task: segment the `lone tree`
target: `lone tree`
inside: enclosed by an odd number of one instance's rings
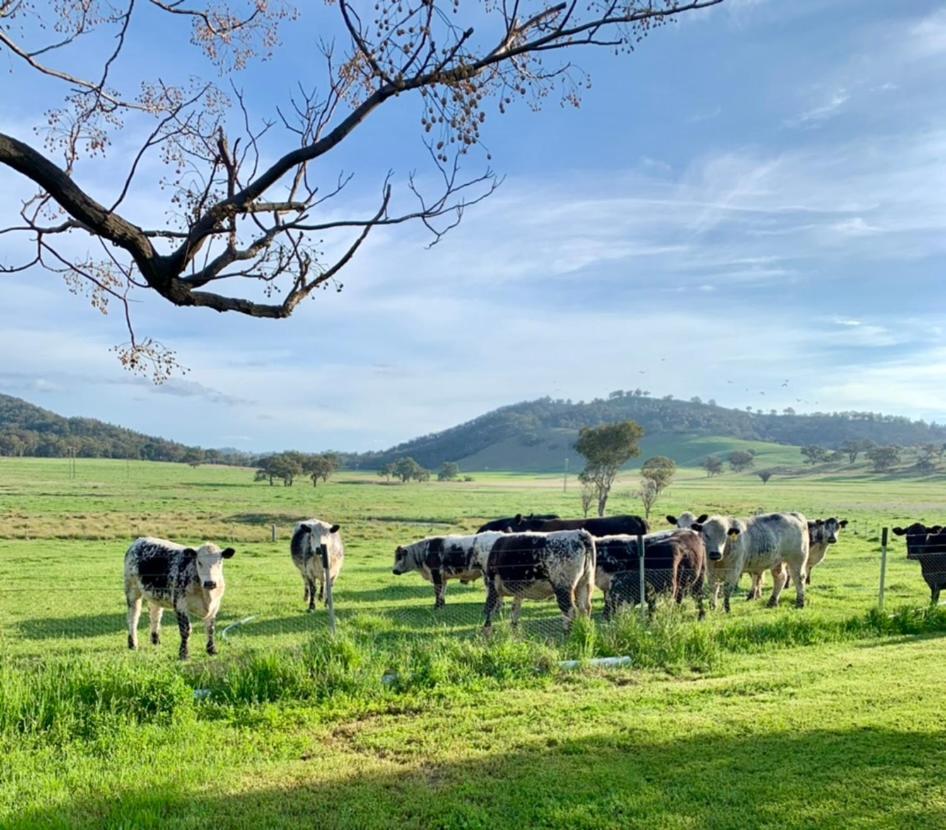
[[[702,466],[706,470],[708,478],[709,477],[722,474],[724,467],[723,461],[719,458],[715,456],[708,456],[703,462]]]
[[[872,463],[875,472],[882,472],[890,469],[896,465],[900,460],[900,449],[894,445],[889,447],[873,447],[866,452],[867,456]]]
[[[752,466],[754,462],[754,453],[747,450],[736,450],[729,453],[728,460],[732,469],[738,473]]]
[[[631,458],[640,455],[639,443],[644,434],[643,429],[634,420],[593,427],[586,427],[581,429],[575,448],[586,460],[586,465],[579,477],[582,483],[590,484],[593,488],[597,502],[598,516],[603,516],[611,487],[618,470]]]
[[[303,470],[312,480],[313,486],[317,486],[319,480],[327,482],[330,476],[339,468],[340,464],[338,457],[333,453],[326,453],[322,454],[307,456],[302,463]]]
[[[770,470],[765,470],[757,472],[757,476],[762,480],[763,484],[767,484],[768,480],[772,477],[774,471]]]
[[[454,462],[444,462],[437,474],[438,481],[449,481],[456,480],[460,475],[459,465]]]
[[[645,461],[641,468],[641,474],[642,478],[653,481],[658,495],[671,483],[676,471],[676,463],[671,459],[664,456],[655,456]]]
[[[343,287],[338,278],[374,228],[413,221],[424,224],[435,242],[459,222],[465,210],[491,194],[498,184],[483,143],[488,113],[503,113],[520,100],[535,109],[553,93],[575,107],[591,81],[569,56],[584,46],[629,53],[643,36],[683,13],[716,5],[723,0],[624,0],[620,2],[474,2],[467,0],[378,0],[372,5],[340,0],[320,4],[289,0],[62,0],[53,3],[0,0],[0,55],[4,56],[5,88],[35,89],[47,118],[39,136],[0,133],[0,184],[7,195],[32,190],[32,195],[4,200],[6,253],[0,263],[5,274],[40,267],[61,274],[70,290],[84,292],[103,313],[116,302],[127,326],[129,341],[116,349],[124,366],[162,380],[179,367],[174,352],[148,337],[137,337],[129,314],[134,294],[153,292],[175,306],[204,308],[262,318],[285,318],[318,289]],[[377,110],[416,106],[420,133],[437,184],[428,189],[425,176],[382,177],[374,206],[337,201],[354,175],[331,165],[335,154]],[[310,51],[323,59],[281,63],[280,30],[301,17],[325,38]],[[293,96],[274,102],[283,90],[251,74],[263,59],[272,59]],[[469,156],[480,156],[481,173],[467,174]],[[373,141],[385,152],[391,135],[382,129]],[[226,88],[206,78],[228,78]],[[157,30],[162,48],[151,48]],[[142,204],[155,206],[142,217]]]
[[[645,512],[645,519],[649,519],[650,514],[659,496],[660,491],[655,480],[645,477],[641,479],[641,485],[637,495],[641,502]]]
[[[805,459],[806,463],[812,465],[824,462],[829,460],[831,453],[825,448],[815,445],[806,445],[801,448],[800,452]]]
[[[393,470],[393,475],[403,483],[411,480],[422,481],[427,481],[430,477],[430,472],[417,463],[412,457],[408,456],[397,459],[394,463]]]

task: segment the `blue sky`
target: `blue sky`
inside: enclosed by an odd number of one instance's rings
[[[40,272],[4,278],[0,323],[0,390],[69,415],[85,415],[201,445],[269,449],[376,449],[466,420],[496,406],[545,395],[580,400],[639,386],[656,395],[713,398],[725,406],[812,410],[868,409],[946,421],[946,313],[940,301],[946,232],[946,4],[939,2],[864,3],[859,0],[732,0],[657,31],[629,57],[584,51],[576,60],[594,79],[579,111],[548,102],[543,111],[490,115],[484,136],[504,185],[433,250],[419,227],[378,230],[343,276],[344,291],[319,293],[288,321],[270,322],[175,308],[142,293],[134,304],[137,329],[175,348],[190,372],[158,388],[123,371],[107,348],[125,338],[118,316],[104,317],[64,289],[60,278]],[[389,167],[399,182],[421,163],[417,102],[406,98],[368,121],[328,165],[357,171],[348,204],[369,205]],[[286,98],[293,73],[318,77],[310,48],[331,9],[321,8],[296,22],[273,63],[238,78],[264,114]],[[0,128],[26,139],[47,106],[41,85],[24,81],[0,98]],[[214,72],[183,49],[155,54],[152,36],[128,58],[130,70],[149,59],[194,73]],[[104,199],[115,179],[108,166],[90,165],[80,171],[79,182]],[[143,225],[164,210],[153,194],[138,193],[127,212]],[[16,196],[23,188],[0,169],[0,191]],[[115,140],[119,149],[135,137],[131,127]]]

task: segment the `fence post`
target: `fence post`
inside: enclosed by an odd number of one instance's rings
[[[321,545],[321,556],[323,567],[323,575],[325,590],[325,597],[327,608],[330,634],[334,636],[336,632],[336,621],[334,609],[333,594],[333,583],[330,573],[328,545]]]
[[[883,526],[881,534],[881,565],[879,589],[879,600],[878,605],[880,610],[884,610],[885,598],[885,580],[887,561],[888,528]]]
[[[638,534],[639,578],[639,596],[641,616],[646,619],[647,615],[647,610],[645,594],[645,545],[643,535]]]
[[[276,525],[272,523],[271,528],[271,541],[276,543],[277,539],[277,534]]]

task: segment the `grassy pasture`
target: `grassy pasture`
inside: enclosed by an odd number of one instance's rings
[[[815,574],[805,611],[737,601],[731,619],[718,614],[698,625],[693,609],[663,610],[651,627],[628,615],[613,626],[581,626],[563,643],[554,603],[527,603],[523,637],[501,630],[492,644],[479,639],[483,589],[450,584],[445,611],[433,613],[433,590],[415,575],[394,577],[390,570],[395,544],[434,533],[472,530],[484,519],[529,510],[577,514],[577,485],[563,493],[561,477],[484,473],[465,484],[384,485],[369,475],[342,473],[326,487],[299,481],[292,488],[253,483],[251,470],[80,460],[73,480],[65,460],[0,459],[0,748],[0,827],[126,827],[270,827],[476,827],[516,825],[555,827],[930,827],[946,820],[946,731],[941,720],[946,614],[921,612],[929,592],[899,540],[890,547],[886,615],[867,615],[877,598],[880,526],[920,519],[943,521],[942,482],[832,475],[773,479],[765,486],[751,473],[708,479],[701,471],[684,468],[657,506],[658,516],[687,509],[744,515],[760,509],[798,509],[812,517],[842,516],[852,523]],[[232,542],[239,553],[226,567],[227,592],[217,629],[252,615],[256,619],[233,630],[216,660],[203,657],[198,627],[190,665],[179,667],[173,619],[160,649],[125,652],[122,558],[129,541],[147,533],[187,542]],[[312,515],[341,522],[347,557],[336,595],[341,637],[328,643],[323,612],[303,614],[302,583],[287,554],[292,522]],[[561,657],[627,653],[636,659],[632,670],[566,672],[557,667]],[[609,512],[639,512],[630,475],[615,486]],[[194,699],[194,688],[210,689],[208,699]]]

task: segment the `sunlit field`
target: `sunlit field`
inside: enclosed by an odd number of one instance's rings
[[[416,574],[392,575],[393,548],[426,535],[473,530],[486,519],[522,512],[581,513],[577,484],[554,477],[474,472],[472,482],[389,485],[368,474],[342,472],[326,485],[254,483],[251,469],[78,460],[74,479],[66,460],[0,459],[0,751],[0,826],[227,827],[491,827],[511,825],[561,827],[841,827],[934,826],[946,820],[946,734],[941,720],[946,614],[927,608],[929,591],[899,539],[890,539],[884,612],[877,612],[881,526],[946,518],[942,480],[882,480],[871,476],[773,478],[766,486],[751,473],[710,478],[685,468],[657,504],[651,524],[663,529],[665,513],[800,510],[811,518],[838,516],[850,524],[814,574],[807,609],[795,610],[791,588],[777,611],[737,598],[729,618],[718,611],[698,623],[694,607],[660,608],[652,623],[628,612],[611,625],[600,620],[601,598],[596,596],[595,619],[564,638],[555,603],[529,602],[518,634],[502,623],[491,641],[482,637],[483,587],[449,584],[446,609],[433,611],[433,589]],[[138,535],[155,535],[190,544],[208,540],[235,546],[218,626],[219,657],[204,656],[202,627],[195,626],[190,663],[179,664],[174,616],[166,615],[163,645],[148,645],[143,614],[140,652],[126,651],[122,568],[125,549]],[[302,582],[288,555],[293,522],[314,516],[341,524],[347,558],[335,592],[339,635],[329,638],[325,609],[305,614]],[[615,486],[608,513],[641,512],[630,475]],[[561,659],[630,655],[631,667],[564,669]]]

